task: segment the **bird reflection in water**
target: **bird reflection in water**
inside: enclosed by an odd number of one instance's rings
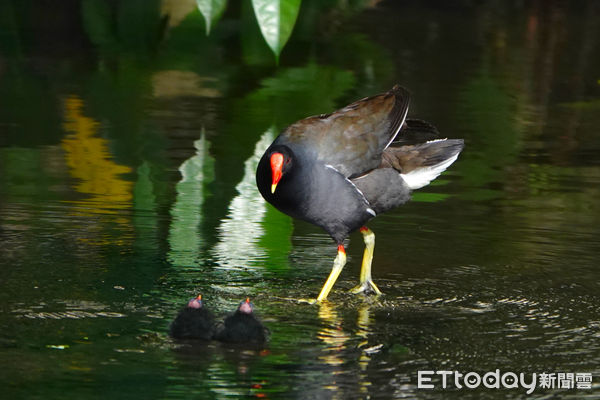
[[[369,345],[369,336],[372,334],[371,327],[373,320],[370,313],[371,304],[364,302],[358,310],[357,325],[357,331],[356,335],[363,340],[357,345],[361,352],[359,358],[359,366],[360,370],[359,379],[359,389],[361,394],[368,395],[368,389],[372,383],[368,380],[367,369],[371,360],[371,355],[377,353],[383,346],[383,344]]]
[[[378,351],[383,345],[369,346],[369,337],[372,332],[370,327],[373,321],[370,315],[371,304],[366,302],[362,304],[358,310],[356,334],[353,335],[343,329],[343,321],[338,312],[335,305],[327,301],[319,303],[318,316],[322,323],[322,328],[318,331],[317,336],[326,346],[319,359],[331,368],[331,381],[324,386],[324,388],[335,392],[334,398],[344,398],[344,390],[340,390],[342,383],[338,381],[336,377],[348,372],[347,369],[348,353],[356,349],[361,349],[357,359],[360,370],[358,376],[358,389],[361,394],[368,395],[368,389],[371,385],[366,372],[371,359],[371,355]],[[361,339],[359,343],[354,347],[352,337]]]
[[[328,302],[322,302],[319,306],[318,316],[323,323],[322,329],[318,333],[317,337],[327,345],[327,353],[319,358],[329,365],[334,366],[343,364],[343,360],[340,356],[340,352],[346,349],[346,344],[350,338],[349,334],[342,329],[342,321],[332,304]]]

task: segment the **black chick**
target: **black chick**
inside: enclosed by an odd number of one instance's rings
[[[260,321],[253,315],[254,307],[249,298],[246,298],[246,300],[240,303],[236,311],[225,319],[224,324],[215,336],[216,340],[229,343],[240,343],[263,344],[267,339],[268,329],[264,327]]]
[[[191,339],[210,340],[214,337],[215,330],[214,315],[204,307],[202,300],[202,295],[198,295],[196,298],[192,298],[188,303],[186,307],[181,310],[170,326],[170,336],[177,339]]]

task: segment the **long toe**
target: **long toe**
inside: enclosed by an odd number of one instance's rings
[[[382,293],[377,286],[372,280],[368,280],[361,283],[349,291],[354,294],[364,293],[367,294],[373,293],[377,295],[381,295]]]

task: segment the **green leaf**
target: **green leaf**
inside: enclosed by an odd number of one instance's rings
[[[206,35],[208,36],[210,32],[211,25],[217,22],[223,13],[227,4],[227,0],[196,0],[198,8],[205,19],[206,24]]]
[[[259,66],[272,66],[273,62],[273,53],[262,36],[259,25],[257,23],[253,7],[250,1],[243,1],[241,6],[240,15],[240,31],[241,41],[242,59],[246,65]]]
[[[277,62],[281,51],[289,38],[295,24],[299,11],[301,0],[252,0],[253,8],[263,36],[275,55]]]

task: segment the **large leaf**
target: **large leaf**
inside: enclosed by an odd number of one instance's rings
[[[198,8],[205,19],[206,31],[207,36],[210,32],[211,25],[215,23],[222,15],[227,3],[227,0],[196,0]]]
[[[240,16],[240,30],[242,58],[245,64],[255,66],[271,66],[273,63],[273,53],[262,36],[259,25],[257,24],[255,15],[251,1],[243,1],[241,5]]]
[[[253,8],[263,36],[275,55],[277,62],[281,51],[289,38],[295,24],[300,6],[302,0],[252,0]]]

